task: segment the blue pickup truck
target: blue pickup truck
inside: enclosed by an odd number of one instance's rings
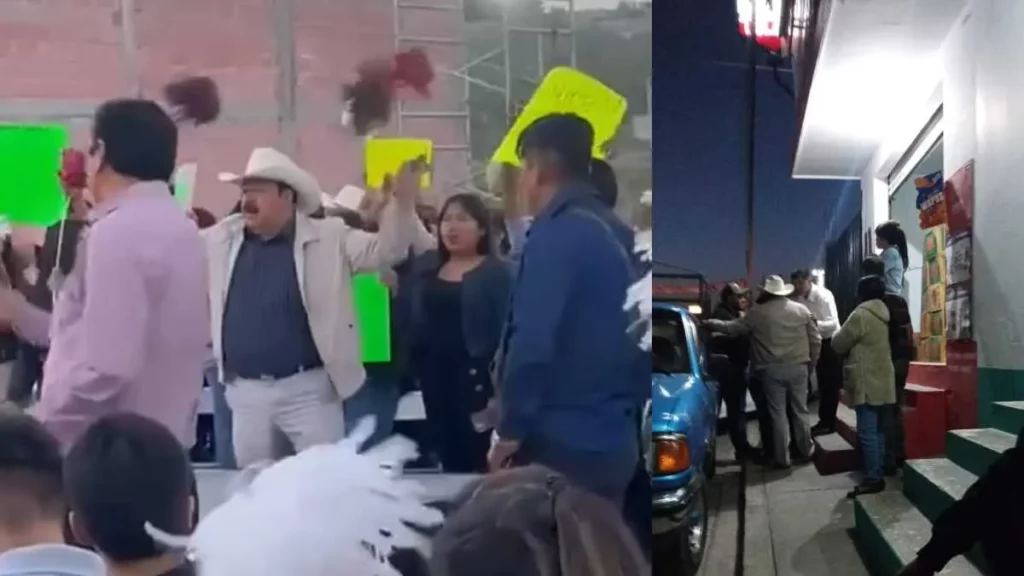
[[[715,473],[715,443],[719,400],[717,383],[709,374],[714,372],[708,364],[722,361],[720,357],[708,358],[701,342],[698,325],[685,304],[654,302],[652,318],[652,383],[651,400],[645,412],[646,456],[652,479],[652,510],[656,565],[673,567],[666,573],[689,575],[695,574],[702,560],[707,539],[707,519],[706,483]]]

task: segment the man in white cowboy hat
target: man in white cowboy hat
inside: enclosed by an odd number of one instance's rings
[[[355,393],[364,381],[350,278],[356,272],[378,270],[396,264],[407,255],[411,234],[405,230],[415,223],[414,196],[418,189],[416,167],[407,167],[397,176],[393,199],[381,213],[379,233],[372,234],[350,228],[339,218],[310,219],[322,207],[322,191],[315,178],[279,151],[269,148],[254,149],[243,174],[220,174],[220,180],[241,186],[241,213],[227,217],[205,233],[208,252],[212,340],[233,415],[233,442],[239,467],[280,456],[275,438],[285,435],[297,451],[338,440],[345,434],[342,401]]]
[[[708,328],[718,332],[749,335],[751,339],[751,364],[755,378],[759,378],[763,385],[771,419],[772,437],[772,455],[776,466],[783,468],[790,466],[790,428],[787,413],[787,402],[796,420],[793,424],[793,438],[798,455],[804,460],[809,459],[812,447],[807,399],[808,369],[817,362],[821,348],[821,339],[815,319],[807,307],[788,298],[794,289],[793,285],[786,283],[778,275],[770,275],[765,280],[757,305],[743,318],[730,321],[714,320],[705,321]]]

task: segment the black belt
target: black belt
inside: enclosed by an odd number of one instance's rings
[[[285,373],[245,373],[237,371],[227,371],[225,380],[229,382],[236,379],[267,381],[266,382],[284,379],[311,370],[322,368],[324,364],[320,363],[319,364],[306,366],[302,365]]]

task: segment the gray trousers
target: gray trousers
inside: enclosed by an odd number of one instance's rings
[[[758,377],[762,380],[773,433],[773,441],[772,452],[775,462],[782,465],[789,465],[790,424],[787,414],[787,402],[795,419],[792,427],[794,436],[793,441],[800,455],[810,456],[812,448],[809,414],[807,403],[808,369],[807,365],[779,365],[758,369]]]
[[[343,406],[325,370],[317,369],[306,371],[278,380],[256,380],[236,379],[226,385],[226,398],[232,413],[232,436],[237,464],[241,469],[268,460],[276,460],[288,455],[281,443],[284,435],[297,453],[318,444],[336,443],[346,435]]]

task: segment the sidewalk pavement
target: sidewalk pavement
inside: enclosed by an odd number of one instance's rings
[[[853,503],[844,497],[856,483],[856,476],[848,474],[823,477],[810,465],[783,471],[768,470],[753,464],[747,464],[746,476],[743,544],[739,545],[741,490],[742,477],[740,467],[732,461],[732,447],[726,436],[718,436],[719,472],[709,496],[709,505],[713,503],[706,554],[699,576],[869,576],[854,547],[848,531],[853,527]],[[737,557],[742,550],[744,566],[737,570]],[[750,437],[756,440],[756,431]]]

